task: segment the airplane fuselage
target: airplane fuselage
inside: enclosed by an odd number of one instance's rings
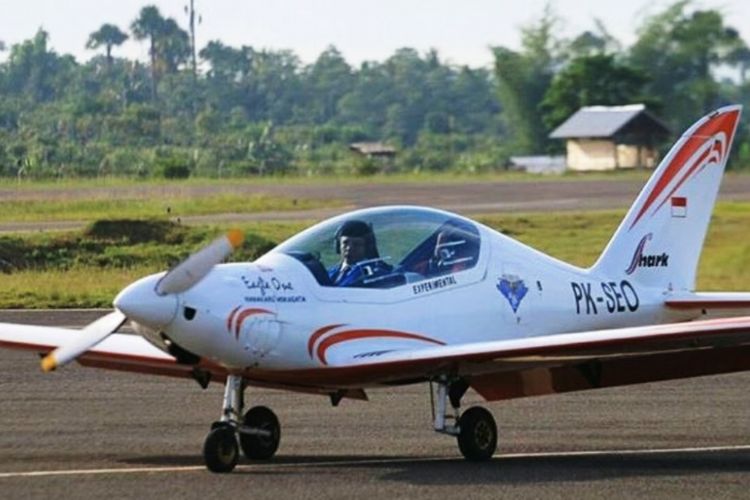
[[[285,370],[324,369],[338,356],[372,359],[397,349],[524,338],[577,331],[603,329],[679,321],[693,318],[693,313],[668,310],[664,305],[664,290],[641,286],[627,274],[629,262],[623,262],[621,275],[603,276],[564,263],[481,225],[481,244],[477,264],[470,269],[432,278],[412,281],[386,289],[321,286],[300,262],[286,254],[273,251],[254,262],[218,265],[202,282],[178,297],[175,317],[164,333],[169,339],[194,354],[233,369]],[[146,337],[163,348],[163,338],[151,331]]]

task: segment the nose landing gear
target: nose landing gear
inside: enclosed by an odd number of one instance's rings
[[[213,423],[204,443],[203,454],[206,466],[211,472],[224,473],[231,472],[239,462],[240,448],[247,458],[262,460],[271,458],[277,450],[280,440],[280,424],[275,414],[268,407],[261,406],[250,408],[240,422],[244,404],[244,384],[241,376],[229,375],[226,382],[223,405],[223,413],[220,420]]]
[[[263,460],[270,459],[275,453],[278,447],[280,439],[280,425],[277,417],[270,409],[264,406],[257,406],[252,408],[245,414],[239,436],[240,446],[244,455],[250,459]],[[256,430],[253,432],[243,432],[243,429],[250,430]]]
[[[231,472],[235,467],[239,460],[239,451],[235,431],[230,425],[217,425],[209,433],[204,442],[203,453],[205,465],[211,472],[222,473]]]

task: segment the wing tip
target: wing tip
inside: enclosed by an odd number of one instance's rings
[[[58,365],[56,360],[52,354],[50,354],[41,359],[41,368],[43,372],[50,372],[56,369]]]
[[[237,229],[233,229],[228,232],[227,237],[233,249],[236,249],[240,247],[244,241],[244,234],[241,230]]]

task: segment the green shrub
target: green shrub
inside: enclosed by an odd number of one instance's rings
[[[166,179],[185,179],[189,177],[191,172],[189,167],[185,164],[176,162],[163,163],[161,167],[161,172],[162,176]]]
[[[129,244],[152,242],[171,244],[180,244],[184,242],[188,231],[185,227],[168,220],[154,219],[139,220],[135,219],[115,219],[111,220],[97,220],[85,229],[83,236],[97,240],[123,241]]]

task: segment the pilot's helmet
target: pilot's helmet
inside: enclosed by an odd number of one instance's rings
[[[371,225],[361,220],[349,220],[341,225],[336,232],[334,240],[335,248],[336,253],[340,253],[340,240],[342,236],[363,238],[365,241],[365,258],[370,259],[379,258],[375,236]]]

